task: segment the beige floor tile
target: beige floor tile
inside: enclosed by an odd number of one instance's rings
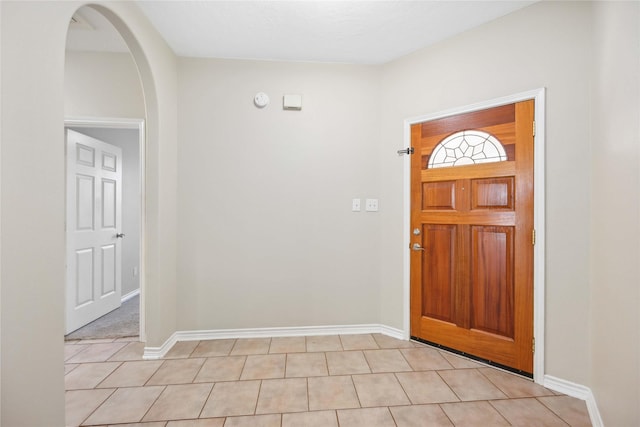
[[[333,376],[331,377],[314,377],[308,378],[309,409],[312,411],[319,410],[334,409],[359,408],[360,404],[356,392],[351,376]]]
[[[591,422],[586,404],[584,401],[567,396],[549,396],[547,397],[538,397],[538,400],[566,422],[573,427],[581,427],[592,426]]]
[[[352,375],[352,378],[362,407],[370,407],[407,405],[411,403],[407,397],[403,389],[394,374],[389,373],[383,374]]]
[[[386,349],[382,350],[368,350],[363,352],[372,372],[376,373],[412,371],[412,369],[407,362],[400,351],[396,349]]]
[[[329,372],[330,375],[344,375],[355,374],[370,373],[371,371],[362,351],[346,351],[342,352],[327,352],[326,355]]]
[[[159,368],[163,362],[159,360],[154,361],[137,361],[125,362],[121,365],[97,386],[98,388],[121,387],[128,387],[143,386]]]
[[[240,379],[244,380],[249,379],[263,379],[284,378],[286,358],[286,354],[276,354],[272,355],[251,355],[247,357]]]
[[[185,420],[169,421],[166,425],[166,427],[224,427],[225,418],[207,418],[209,419]]]
[[[337,416],[336,411],[312,411],[314,412],[290,413],[283,414],[282,423],[282,427],[338,427]]]
[[[328,375],[327,363],[326,358],[324,353],[294,353],[292,354],[287,354],[285,376],[289,378],[292,377],[303,377],[326,376]]]
[[[91,344],[84,350],[78,353],[66,360],[69,363],[81,363],[102,362],[106,361],[128,343],[103,343],[101,344]]]
[[[382,349],[391,349],[410,348],[414,348],[412,341],[397,339],[383,334],[377,333],[372,334],[372,335],[378,346]]]
[[[67,374],[79,366],[81,365],[79,364],[65,364],[64,367],[64,372],[65,376]]]
[[[195,349],[191,355],[191,357],[205,357],[228,356],[230,353],[236,341],[235,339],[221,339],[217,340],[210,340],[200,341],[198,345]]]
[[[139,422],[158,397],[165,387],[160,386],[154,387],[143,387],[121,388],[116,390],[84,423],[90,425],[129,423]]]
[[[245,416],[243,417],[231,417],[226,420],[224,427],[281,427],[281,418],[282,418],[280,414],[273,414],[271,415]]]
[[[122,349],[109,358],[109,361],[125,361],[142,360],[143,352],[144,354],[145,343],[139,342],[128,342]]]
[[[191,383],[194,379],[201,368],[206,359],[202,358],[197,358],[195,359],[186,359],[166,360],[156,372],[148,381],[146,385],[155,385],[178,384]]]
[[[230,354],[233,355],[248,355],[267,354],[270,346],[271,338],[252,338],[250,339],[238,339],[235,344]]]
[[[166,427],[224,427],[225,418],[209,418],[207,419],[187,420],[183,420],[169,421],[166,425]]]
[[[486,377],[505,394],[510,398],[531,397],[554,395],[551,391],[539,385],[528,379],[509,373],[492,368],[482,368],[477,370]]]
[[[437,372],[462,401],[500,399],[507,398],[505,395],[479,372],[474,369],[462,369],[458,370],[446,370]]]
[[[510,425],[500,414],[497,410],[486,401],[475,401],[471,402],[465,402],[441,404],[440,406],[455,425],[457,427],[495,426],[496,427]]]
[[[340,426],[343,427],[397,427],[388,408],[367,408],[365,409],[354,409],[338,410],[337,412]]]
[[[486,367],[486,365],[479,363],[465,357],[450,353],[446,351],[438,351],[455,369],[469,369]],[[431,346],[427,348],[432,348]]]
[[[413,369],[417,371],[452,369],[453,367],[442,355],[439,351],[431,348],[414,348],[412,349],[404,349],[400,350],[402,354]]]
[[[306,351],[306,346],[305,337],[274,337],[271,341],[269,352],[270,354],[287,353],[298,353]]]
[[[113,389],[103,389],[99,390],[79,390],[67,391],[65,394],[65,405],[66,427],[74,427],[78,426],[100,405],[116,390]]]
[[[418,426],[443,427],[454,426],[446,415],[438,405],[415,405],[413,406],[399,406],[389,408],[398,427],[414,427]],[[490,426],[490,424],[479,424],[475,426]]]
[[[72,344],[65,344],[64,347],[64,360],[66,361],[89,347],[88,345]]]
[[[144,417],[142,421],[156,421],[198,418],[199,415],[211,391],[213,384],[209,383],[205,384],[195,384],[173,385],[168,385]]]
[[[80,389],[89,389],[93,388],[102,381],[121,364],[118,362],[107,362],[103,363],[90,363],[82,364],[65,376],[65,390]]]
[[[561,426],[566,427],[566,423],[540,402],[534,398],[525,398],[521,399],[497,400],[488,402],[497,409],[500,414],[504,416],[511,425],[526,427],[534,425],[537,427],[550,427]]]
[[[256,414],[262,414],[292,412],[303,412],[308,410],[307,378],[293,378],[291,379],[284,379],[264,380],[262,383],[256,409]]]
[[[201,413],[200,417],[204,418],[211,417],[219,417],[245,415],[250,415],[254,414],[258,397],[261,381],[254,381],[221,382],[215,384],[209,398],[206,403]]]
[[[307,352],[314,352],[337,351],[341,351],[343,350],[339,335],[330,335],[328,336],[310,336],[306,337],[306,344]]]
[[[340,335],[340,337],[344,350],[358,350],[375,349],[379,349],[378,345],[371,334],[355,334],[353,335]]]
[[[396,376],[413,404],[423,404],[447,402],[454,402],[459,401],[458,397],[436,372],[428,371],[424,372],[397,373]]]
[[[188,358],[193,352],[198,345],[200,341],[182,341],[180,342],[176,342],[174,345],[167,353],[164,357],[164,359],[171,359]]]
[[[232,381],[239,380],[246,361],[246,356],[228,356],[226,357],[214,357],[206,359],[202,367],[193,382],[209,382]]]
[[[114,340],[65,342],[65,383],[71,390],[66,393],[66,416],[70,426],[87,425],[105,427],[217,427],[261,426],[288,427],[411,426],[553,426],[558,425],[591,426],[586,403],[544,388],[528,380],[428,345],[395,339],[381,334],[360,334],[356,335],[188,341],[177,343],[170,351],[166,360],[141,361],[144,345],[136,337]]]

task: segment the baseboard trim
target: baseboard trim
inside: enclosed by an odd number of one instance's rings
[[[170,349],[179,341],[177,338],[177,333],[173,333],[161,346],[157,347],[149,347],[145,346],[142,358],[146,360],[150,360],[159,359],[163,358]]]
[[[139,295],[140,293],[140,289],[135,289],[137,290],[132,291],[121,297],[121,303],[123,303]]]
[[[585,401],[593,427],[603,427],[604,425],[596,403],[595,397],[591,389],[583,385],[578,384],[549,375],[545,375],[544,378],[543,386],[550,389]]]
[[[361,325],[338,325],[303,327],[273,328],[256,328],[234,329],[182,331],[175,332],[159,347],[145,347],[143,357],[143,359],[158,359],[164,357],[175,343],[181,341],[189,341],[223,339],[254,338],[334,335],[377,333],[383,334],[397,339],[404,340],[404,334],[402,330],[379,324],[365,324]]]

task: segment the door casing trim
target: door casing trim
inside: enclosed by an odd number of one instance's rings
[[[454,115],[467,113],[499,106],[533,99],[535,103],[534,170],[534,228],[536,232],[536,242],[534,248],[534,296],[534,318],[533,325],[535,341],[535,349],[533,365],[533,378],[536,383],[543,384],[544,378],[545,330],[544,318],[545,308],[545,128],[545,87],[494,99],[425,115],[411,117],[404,120],[404,147],[411,147],[411,125]],[[404,156],[403,165],[403,287],[403,320],[404,338],[409,340],[410,334],[410,258],[411,178],[411,156]]]
[[[143,342],[146,341],[145,306],[146,272],[146,233],[145,229],[146,225],[146,174],[145,170],[146,158],[146,144],[145,123],[144,119],[121,118],[75,117],[67,117],[64,121],[64,127],[89,128],[132,129],[138,130],[140,163],[139,167],[140,179],[140,214],[141,218],[140,225],[140,250],[139,257],[140,261],[139,272],[140,287],[139,288],[140,300],[139,317],[139,340]]]

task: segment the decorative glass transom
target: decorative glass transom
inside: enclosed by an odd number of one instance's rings
[[[428,168],[448,167],[468,165],[482,163],[498,162],[507,160],[507,155],[505,150],[501,143],[493,136],[486,132],[475,130],[465,130],[453,134],[442,140],[434,149],[428,161]]]

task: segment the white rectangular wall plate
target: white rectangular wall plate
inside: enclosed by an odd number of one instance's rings
[[[378,199],[366,199],[365,206],[366,211],[371,212],[377,212],[378,210]]]
[[[302,96],[298,94],[285,94],[283,97],[283,109],[288,110],[301,110],[302,106]]]
[[[355,199],[352,199],[352,211],[355,212],[359,212],[361,209],[361,199],[357,198],[353,198]]]

